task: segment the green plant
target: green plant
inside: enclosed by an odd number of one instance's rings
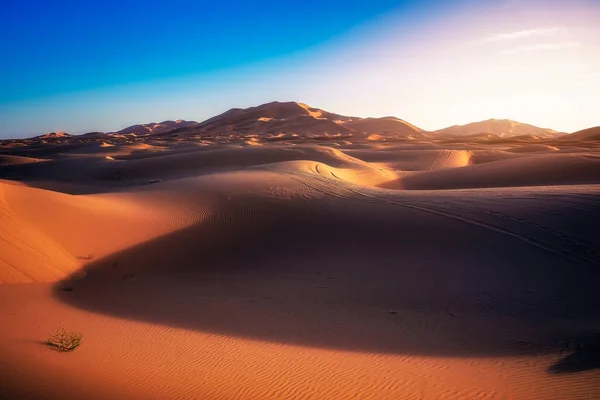
[[[48,337],[46,344],[60,351],[66,352],[75,350],[81,343],[83,335],[79,333],[69,332],[63,328],[59,328],[56,332]]]

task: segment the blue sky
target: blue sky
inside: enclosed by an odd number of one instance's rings
[[[40,1],[21,0],[3,2],[2,35],[11,39],[2,43],[3,54],[12,54],[8,64],[3,62],[2,71],[6,78],[0,100],[15,101],[41,96],[213,71],[284,55],[305,49],[342,34],[350,28],[398,6],[407,6],[409,2],[375,0],[371,2],[352,0],[328,2],[249,1],[241,2],[219,1],[83,1]]]
[[[363,116],[395,115],[428,129],[493,117],[519,119],[560,130],[576,130],[594,123],[586,108],[571,104],[583,94],[584,99],[599,81],[600,62],[593,52],[598,50],[594,20],[600,10],[597,1],[573,1],[567,10],[556,1],[513,0],[499,1],[326,1],[316,2],[258,1],[254,2],[200,1],[20,1],[4,1],[0,6],[0,30],[3,61],[0,65],[0,137],[21,137],[53,131],[80,133],[97,130],[114,131],[131,124],[172,119],[203,120],[232,107],[246,107],[274,100],[297,100],[335,112]],[[543,117],[549,108],[569,109],[569,115],[558,118]],[[472,101],[486,79],[490,80],[486,101]],[[545,81],[534,70],[550,63],[552,70]],[[534,110],[522,110],[533,101],[544,103]],[[557,56],[584,60],[566,63]],[[584,82],[574,89],[568,79]],[[505,79],[504,87],[493,83]]]

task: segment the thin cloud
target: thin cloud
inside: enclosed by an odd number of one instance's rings
[[[499,54],[506,55],[510,55],[541,51],[549,51],[564,50],[570,48],[574,48],[582,46],[577,42],[562,42],[558,43],[546,43],[527,46],[521,46],[503,50]]]
[[[564,31],[564,28],[555,27],[557,28],[550,28],[532,29],[513,32],[507,33],[503,33],[492,36],[483,40],[486,42],[497,42],[527,38],[537,36],[543,36],[552,35]]]

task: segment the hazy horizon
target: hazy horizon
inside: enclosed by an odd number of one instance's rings
[[[496,2],[452,1],[382,1],[370,2],[334,2],[300,9],[275,2],[241,6],[233,16],[225,5],[173,2],[168,5],[135,1],[125,5],[109,4],[101,8],[67,1],[64,7],[35,4],[36,13],[32,16],[28,2],[3,5],[2,33],[19,32],[3,45],[4,53],[13,55],[0,68],[3,77],[0,95],[0,138],[26,137],[57,131],[79,134],[94,131],[113,132],[131,125],[179,119],[201,121],[233,108],[245,108],[273,101],[298,101],[335,113],[363,117],[396,116],[429,131],[490,119],[509,119],[562,132],[573,132],[600,124],[594,111],[594,98],[600,86],[600,30],[594,22],[600,18],[600,3],[582,0],[572,2],[512,0]]]
[[[231,107],[217,114],[199,120],[195,119],[189,119],[173,118],[162,120],[154,120],[142,121],[113,129],[102,131],[88,130],[84,130],[80,132],[56,131],[50,131],[31,134],[33,135],[11,138],[13,137],[1,138],[4,139],[18,139],[44,135],[51,133],[58,133],[63,132],[75,136],[93,132],[114,133],[133,126],[151,124],[157,124],[169,121],[189,121],[202,123],[226,112],[233,109],[242,109],[239,107]],[[476,123],[481,123],[493,120],[501,121],[508,120],[530,125],[525,121],[516,121],[505,118],[489,118],[479,121],[472,121],[461,124],[454,124],[438,128],[424,131],[429,132],[433,132],[447,128],[448,128]],[[321,109],[323,109],[301,101],[285,100],[287,101],[274,100],[269,102],[248,107],[263,106],[272,103],[295,103],[306,104],[311,107]],[[348,117],[353,117],[365,119],[372,118],[378,118],[395,117],[404,120],[403,118],[395,115],[368,116],[358,115],[345,115]],[[343,115],[333,110],[323,110],[331,113]],[[538,128],[554,130],[550,127],[538,126]],[[405,120],[407,122],[421,129],[422,127]],[[574,133],[575,132],[561,132],[566,134]]]

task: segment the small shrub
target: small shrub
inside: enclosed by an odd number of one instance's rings
[[[46,344],[60,351],[66,352],[75,350],[81,343],[83,335],[79,333],[69,332],[63,328],[59,328],[56,333],[49,336],[47,340]]]

